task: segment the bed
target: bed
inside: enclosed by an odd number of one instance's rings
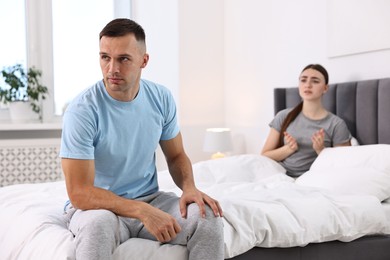
[[[315,260],[330,259],[357,260],[362,259],[379,260],[390,259],[390,152],[390,79],[380,79],[331,85],[324,101],[327,108],[344,119],[360,145],[324,150],[308,172],[296,180],[285,175],[282,167],[273,161],[257,154],[236,155],[222,159],[199,162],[193,165],[195,179],[199,187],[219,200],[224,210],[225,258],[241,260],[268,259],[306,259]],[[62,214],[62,205],[67,198],[64,181],[60,180],[44,183],[10,185],[0,188],[0,259],[74,259],[73,235],[67,230]],[[120,245],[113,254],[113,259],[128,259],[147,260],[157,259],[184,260],[188,258],[187,248],[134,238]],[[300,102],[297,88],[277,88],[275,92],[275,112]],[[166,171],[162,171],[158,174],[160,189],[180,193]]]
[[[383,144],[390,144],[390,78],[368,80],[347,82],[331,84],[328,93],[324,96],[323,101],[326,108],[330,111],[344,119],[354,137],[360,145]],[[369,236],[360,238],[348,243],[333,241],[322,243],[313,243],[303,247],[281,248],[262,248],[256,247],[249,251],[232,259],[242,260],[263,259],[274,260],[282,259],[301,260],[305,259],[316,260],[338,259],[343,260],[371,259],[380,260],[390,259],[390,235],[381,235],[379,236]],[[274,89],[274,113],[286,108],[296,106],[300,101],[298,90],[295,86],[290,88],[278,88]]]

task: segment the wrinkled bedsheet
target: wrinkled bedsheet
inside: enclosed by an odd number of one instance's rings
[[[379,200],[374,196],[338,195],[318,188],[306,187],[295,184],[293,179],[278,171],[266,172],[266,167],[260,167],[261,174],[255,178],[239,172],[226,178],[223,167],[219,165],[210,167],[208,161],[194,166],[194,173],[198,188],[219,200],[224,212],[225,258],[230,258],[245,252],[254,247],[282,247],[303,246],[309,243],[339,240],[347,242],[368,234],[390,233],[388,220]],[[38,184],[22,184],[0,188],[0,259],[74,259],[73,235],[67,230],[63,217],[63,206],[67,196],[64,181]],[[187,259],[188,254],[185,247],[166,244],[140,239],[131,239],[118,247],[114,253],[114,259],[159,259],[163,254],[165,259]],[[167,171],[160,171],[159,182],[162,190],[172,191],[180,195],[181,191],[175,187]],[[237,158],[233,163],[245,163],[245,158]]]

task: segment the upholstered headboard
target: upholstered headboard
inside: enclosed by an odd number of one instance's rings
[[[356,137],[360,144],[390,144],[390,78],[330,84],[329,91],[323,97],[324,106],[333,113],[344,119],[354,137]],[[292,88],[278,88],[274,89],[274,108],[275,114],[279,111],[286,108],[293,107],[301,101],[297,87]]]

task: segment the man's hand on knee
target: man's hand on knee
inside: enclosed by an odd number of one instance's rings
[[[145,210],[142,212],[142,216],[140,219],[142,223],[143,223],[145,227],[158,241],[163,243],[168,242],[176,238],[177,234],[182,230],[176,219],[172,216],[158,209],[146,204]]]

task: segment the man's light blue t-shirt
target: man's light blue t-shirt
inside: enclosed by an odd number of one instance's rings
[[[95,166],[95,186],[112,191],[118,195],[128,198],[135,198],[153,193],[158,190],[157,175],[155,163],[155,152],[160,140],[168,140],[177,136],[179,129],[177,122],[175,102],[169,90],[161,85],[141,79],[139,92],[134,100],[127,102],[116,101],[107,93],[103,81],[99,81],[76,97],[67,108],[63,118],[63,124],[60,157],[77,159],[94,160]]]

